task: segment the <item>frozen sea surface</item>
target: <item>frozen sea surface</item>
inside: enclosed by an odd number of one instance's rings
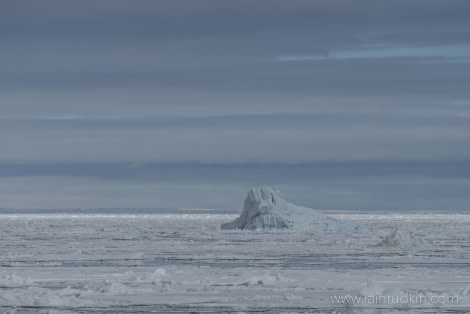
[[[365,226],[359,230],[314,230],[306,231],[276,230],[268,231],[220,230],[221,223],[233,220],[237,215],[191,210],[176,214],[159,211],[139,211],[132,215],[130,210],[76,211],[75,215],[66,211],[19,212],[4,210],[0,212],[0,313],[137,313],[160,312],[238,312],[389,313],[470,313],[470,213],[350,213],[329,212],[330,217],[358,223]],[[409,230],[424,240],[420,245],[383,247],[376,245],[397,228]]]

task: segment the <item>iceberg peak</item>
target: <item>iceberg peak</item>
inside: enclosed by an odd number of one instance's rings
[[[276,191],[276,192],[270,187],[262,187],[258,188],[253,188],[248,191],[247,196],[244,203],[244,209],[249,208],[258,208],[261,213],[267,213],[272,211],[276,209],[285,202],[282,198],[280,192]]]

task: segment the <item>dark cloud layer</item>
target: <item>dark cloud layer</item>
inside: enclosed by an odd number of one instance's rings
[[[256,163],[242,164],[211,164],[189,163],[142,163],[138,164],[126,163],[47,163],[25,164],[0,164],[0,173],[1,177],[62,176],[72,176],[93,177],[108,180],[126,180],[151,181],[210,184],[228,181],[239,184],[261,184],[269,182],[276,185],[299,182],[313,182],[330,178],[370,177],[374,178],[407,176],[437,179],[470,179],[470,161],[440,162],[366,162],[293,164]]]

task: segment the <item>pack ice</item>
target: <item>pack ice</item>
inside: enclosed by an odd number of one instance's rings
[[[383,240],[375,246],[382,247],[393,247],[400,246],[405,247],[418,246],[426,244],[431,244],[431,241],[423,239],[421,236],[417,235],[409,230],[396,228],[392,233],[388,234],[390,235],[385,236]]]
[[[246,229],[250,230],[261,229],[309,229],[313,228],[330,229],[345,227],[351,227],[349,224],[329,217],[313,209],[295,205],[284,200],[279,191],[273,191],[271,187],[260,187],[250,189],[244,202],[244,207],[240,216],[231,222],[222,224],[220,229]]]

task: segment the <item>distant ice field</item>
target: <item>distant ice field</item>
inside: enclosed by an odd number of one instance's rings
[[[470,311],[470,213],[396,212],[326,212],[329,216],[361,225],[357,230],[326,230],[318,229],[305,231],[279,230],[266,231],[220,230],[220,224],[235,219],[238,215],[212,210],[186,209],[175,214],[168,210],[52,210],[30,211],[0,210],[0,313],[67,313],[230,312],[255,312],[264,311],[276,313],[316,312],[321,313],[465,313]],[[396,228],[409,231],[424,241],[416,245],[376,246]]]

